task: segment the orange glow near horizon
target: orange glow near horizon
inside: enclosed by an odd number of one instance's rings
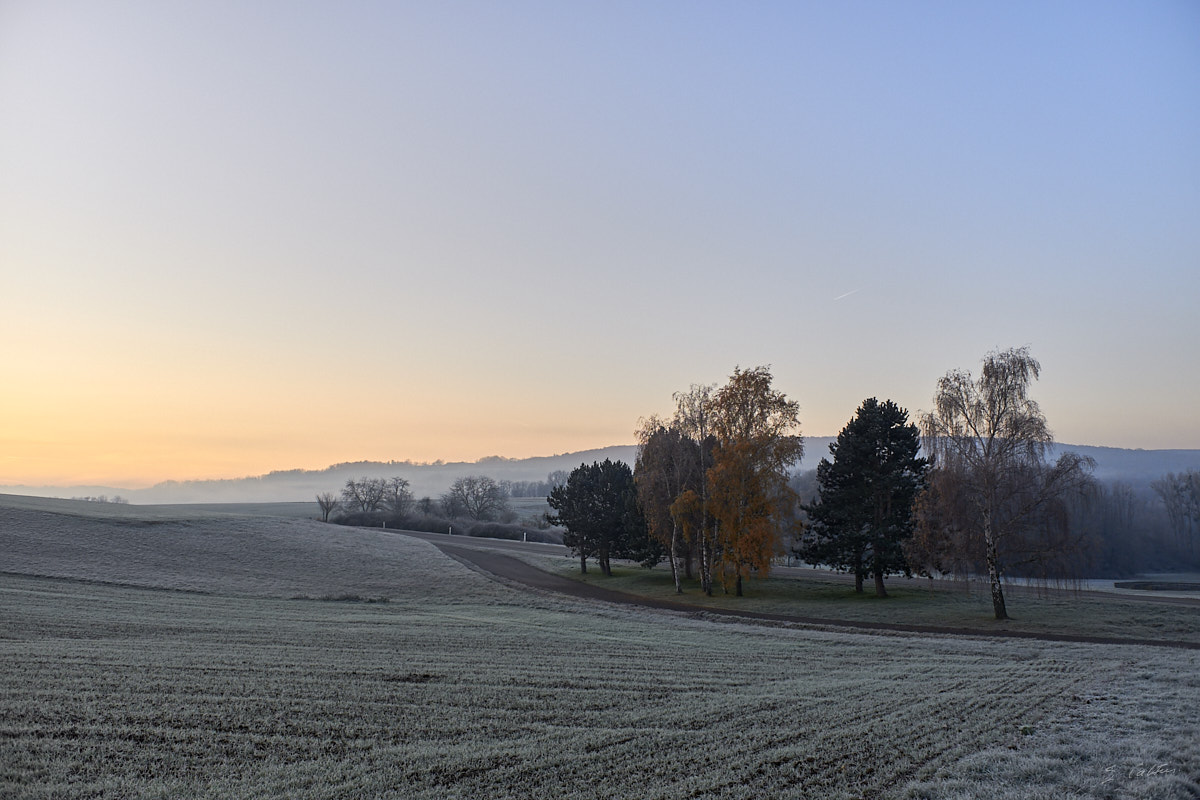
[[[631,433],[623,439],[555,436],[543,443],[527,439],[520,447],[506,446],[511,440],[496,438],[448,447],[444,441],[413,441],[391,448],[375,442],[356,447],[347,443],[325,446],[291,446],[285,442],[261,442],[256,446],[239,447],[172,437],[149,437],[143,440],[4,441],[5,453],[0,462],[0,486],[106,486],[136,490],[169,480],[197,480],[251,477],[289,469],[319,470],[340,463],[363,461],[473,462],[488,456],[523,458],[554,455],[632,443]]]
[[[478,416],[480,409],[453,399],[422,408],[409,404],[402,418],[389,404],[369,403],[361,398],[306,395],[307,403],[277,402],[305,394],[299,387],[272,397],[242,391],[236,403],[228,394],[192,395],[185,398],[145,390],[135,401],[136,392],[127,387],[111,396],[98,393],[82,405],[63,397],[34,411],[34,395],[21,408],[9,399],[0,409],[0,485],[56,486],[91,485],[138,489],[168,480],[240,478],[291,469],[322,469],[337,463],[360,461],[474,461],[493,454],[513,458],[545,456],[633,442],[633,424],[579,425],[566,414],[551,416],[542,408],[540,425],[526,413],[497,402],[489,419]]]
[[[285,26],[275,4],[139,3],[136,24],[103,3],[0,5],[0,485],[98,485],[137,488],[168,480],[234,478],[362,460],[464,461],[540,456],[632,443],[639,417],[672,412],[672,393],[725,380],[736,366],[771,365],[777,388],[799,404],[803,435],[836,434],[867,396],[893,400],[916,415],[949,369],[975,370],[987,351],[1028,345],[1044,369],[1034,392],[1060,442],[1124,447],[1200,449],[1200,335],[1199,157],[1195,15],[1187,3],[1105,6],[964,4],[951,12],[915,15],[901,4],[598,4],[581,17],[489,4],[486,14],[463,15],[454,4],[289,4]]]

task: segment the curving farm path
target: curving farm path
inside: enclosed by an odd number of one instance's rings
[[[1142,639],[1012,631],[993,631],[978,629],[842,620],[695,606],[686,603],[642,597],[587,584],[539,569],[521,560],[496,551],[429,540],[447,555],[483,573],[538,590],[612,603],[701,615],[710,615],[861,631],[877,631],[990,638],[1013,638],[1076,643],[1150,646],[1200,650],[1200,643]]]

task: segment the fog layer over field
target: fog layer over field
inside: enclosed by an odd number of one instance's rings
[[[1200,693],[1200,653],[1170,649],[847,633],[714,620],[703,616],[638,610],[533,593],[493,581],[411,537],[298,522],[233,517],[101,519],[0,505],[0,795],[8,797],[549,797],[675,798],[852,797],[1194,797],[1200,790],[1200,726],[1194,712]],[[339,594],[389,597],[387,604],[304,599]]]

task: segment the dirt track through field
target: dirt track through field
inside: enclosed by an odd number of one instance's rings
[[[434,542],[436,546],[450,557],[490,575],[539,590],[564,594],[575,597],[621,604],[694,614],[708,614],[729,617],[864,631],[877,631],[996,638],[1014,638],[1077,643],[1167,647],[1200,650],[1200,643],[1142,639],[994,630],[842,620],[697,606],[685,603],[638,596],[591,585],[542,570],[516,558],[491,551]]]

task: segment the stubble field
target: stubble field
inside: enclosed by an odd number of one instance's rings
[[[79,797],[418,798],[491,797],[663,798],[862,797],[932,798],[1195,797],[1200,791],[1200,674],[1197,651],[904,635],[868,635],[726,621],[535,594],[489,580],[415,538],[370,531],[341,531],[301,520],[254,522],[244,517],[171,518],[151,524],[135,509],[108,519],[0,504],[0,796],[24,798]],[[106,583],[96,562],[108,544],[120,554]],[[56,569],[40,548],[57,534]],[[389,598],[387,603],[324,600],[320,597]]]

